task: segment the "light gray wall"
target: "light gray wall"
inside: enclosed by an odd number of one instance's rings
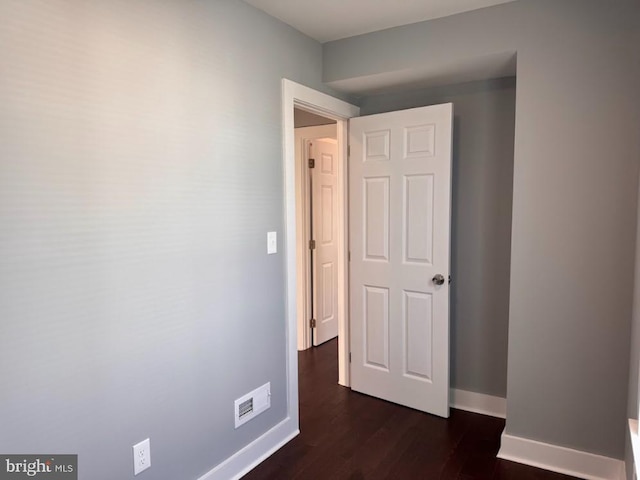
[[[133,478],[131,445],[151,437],[152,468],[142,476],[157,479],[195,479],[285,418],[286,403],[281,96],[281,76],[321,90],[321,45],[244,3],[233,0],[199,1],[115,0],[8,0],[0,2],[0,369],[0,453],[79,453],[80,479],[108,480]],[[269,381],[272,386],[272,408],[236,431],[233,424],[233,399]],[[278,231],[280,254],[266,256],[266,231]]]
[[[324,78],[328,83],[348,79],[364,80],[391,73],[400,78],[427,65],[444,66],[510,51],[517,51],[517,89],[509,328],[507,433],[518,436],[619,458],[624,456],[638,173],[640,117],[640,67],[638,59],[640,3],[633,0],[522,0],[498,6],[329,43],[324,45]]]
[[[514,77],[501,79],[390,94],[363,97],[360,101],[362,115],[450,102],[454,103],[454,132],[452,198],[452,261],[451,270],[453,281],[451,288],[451,384],[453,388],[505,397],[507,392],[507,362],[510,256],[516,85]]]

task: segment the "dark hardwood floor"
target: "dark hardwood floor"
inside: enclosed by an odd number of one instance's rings
[[[299,353],[300,435],[246,475],[243,480],[333,479],[366,480],[391,479],[410,480],[415,479],[569,480],[574,478],[495,458],[505,420],[451,409],[451,417],[447,420],[354,392],[337,384],[337,341],[333,340],[321,346]]]

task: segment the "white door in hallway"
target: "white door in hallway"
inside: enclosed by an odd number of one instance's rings
[[[311,170],[312,224],[312,236],[316,248],[312,251],[313,271],[313,317],[316,322],[312,344],[316,346],[336,337],[338,333],[338,220],[337,177],[338,173],[337,154],[337,140],[329,139],[316,139],[311,142],[311,151],[316,166]]]
[[[449,417],[449,290],[452,130],[453,104],[445,104],[350,119],[349,197],[350,271],[351,386],[354,390],[443,417]]]

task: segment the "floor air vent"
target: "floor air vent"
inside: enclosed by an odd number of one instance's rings
[[[251,398],[239,404],[238,410],[238,417],[239,419],[243,419],[246,415],[253,413],[253,398]]]
[[[250,420],[270,407],[270,401],[271,397],[270,388],[270,383],[268,383],[236,400],[234,412],[235,420],[235,428],[237,428],[243,424]]]

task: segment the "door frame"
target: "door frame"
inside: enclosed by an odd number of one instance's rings
[[[312,347],[311,330],[308,319],[312,318],[311,304],[310,300],[313,295],[310,279],[313,273],[311,267],[311,252],[308,247],[311,227],[310,222],[310,207],[311,203],[310,186],[310,178],[308,166],[308,153],[305,149],[308,142],[312,142],[320,138],[331,138],[337,142],[337,124],[332,124],[295,128],[296,172],[296,205],[300,207],[296,211],[296,244],[297,298],[298,302],[297,307],[297,347],[299,351],[305,350]],[[338,172],[338,177],[342,174]]]
[[[340,250],[338,266],[338,282],[339,302],[343,310],[340,314],[338,346],[339,384],[350,387],[348,357],[349,351],[348,304],[348,261],[347,173],[348,119],[359,115],[359,108],[348,103],[287,79],[282,78],[282,100],[285,228],[284,243],[286,286],[286,345],[288,400],[288,408],[289,416],[299,423],[298,412],[297,311],[296,217],[296,187],[294,106],[337,121],[338,161],[341,167],[341,180],[338,186],[338,200],[343,207],[340,219]]]

